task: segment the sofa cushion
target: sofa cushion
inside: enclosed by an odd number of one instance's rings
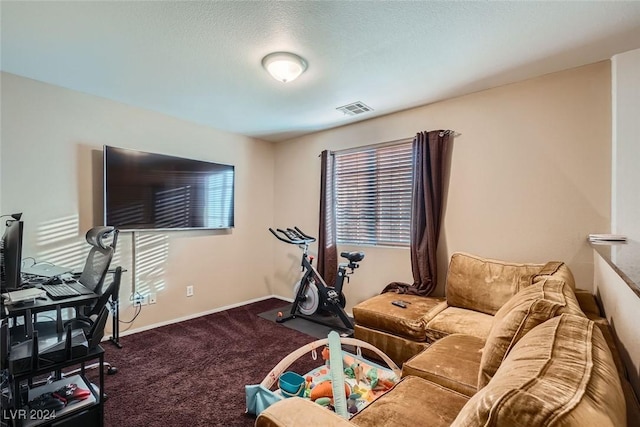
[[[534,328],[517,343],[505,359],[489,384],[474,395],[457,416],[452,425],[456,427],[485,425],[504,426],[552,426],[573,427],[590,425],[597,426],[626,426],[625,404],[619,378],[608,347],[598,327],[587,318],[563,313]]]
[[[512,347],[526,334],[536,326],[559,314],[566,312],[584,317],[577,300],[569,286],[563,281],[548,279],[543,280],[522,290],[515,295],[500,308],[493,319],[493,323],[487,338],[480,365],[478,384],[478,388],[482,388],[489,382]]]
[[[397,427],[414,427],[418,425],[427,425],[431,427],[449,426],[463,406],[467,403],[468,397],[418,377],[405,377],[394,388],[363,409],[350,420],[353,424],[363,427],[392,426]]]
[[[418,341],[424,341],[426,325],[433,316],[446,307],[445,298],[428,297],[404,294],[390,293],[384,293],[365,300],[353,307],[353,315],[356,324],[372,329],[379,330]],[[406,301],[406,308],[397,307],[391,303],[397,300]]]
[[[458,252],[452,255],[448,270],[446,282],[446,296],[448,305],[477,311],[491,315],[495,314],[501,306],[520,290],[525,287],[531,285],[533,277],[543,268],[545,264],[531,264],[513,263],[483,258]]]
[[[493,316],[472,310],[455,307],[448,307],[439,313],[430,321],[426,325],[426,332],[427,341],[432,342],[436,341],[448,335],[456,333],[463,333],[485,339],[490,331],[493,320]]]
[[[298,426],[311,427],[353,427],[354,425],[347,420],[342,418],[334,412],[308,399],[304,399],[299,397],[293,397],[281,400],[270,406],[258,416],[255,423],[254,427],[276,427],[289,426],[294,427]],[[237,424],[246,425],[246,421],[238,421]]]
[[[412,357],[420,353],[430,345],[425,341],[416,341],[381,331],[372,329],[356,324],[354,328],[354,336],[355,338],[369,343],[378,348],[388,356],[399,366]],[[380,359],[375,353],[363,348],[362,353],[371,358]]]
[[[477,384],[482,350],[485,343],[483,339],[464,334],[454,334],[437,341],[421,353],[415,356],[402,365],[402,376],[418,376],[468,396],[475,394],[478,388]]]

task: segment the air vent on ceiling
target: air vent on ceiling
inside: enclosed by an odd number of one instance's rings
[[[350,115],[351,116],[373,111],[373,108],[370,107],[359,101],[336,108],[337,110],[342,112],[346,115]]]

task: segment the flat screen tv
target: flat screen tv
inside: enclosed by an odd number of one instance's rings
[[[195,160],[161,154],[149,153],[104,145],[104,224],[123,230],[214,229],[229,228],[234,227],[234,166],[206,161]]]

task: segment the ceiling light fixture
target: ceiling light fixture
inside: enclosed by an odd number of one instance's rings
[[[262,65],[269,73],[273,78],[284,83],[291,82],[300,76],[307,69],[307,62],[299,56],[295,54],[287,52],[275,52],[265,56],[262,60]]]

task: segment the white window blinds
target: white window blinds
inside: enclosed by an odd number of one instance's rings
[[[410,241],[411,197],[413,182],[413,165],[412,142],[408,141],[398,144],[379,147],[365,147],[359,150],[335,154],[335,176],[336,226],[338,243],[395,246],[408,246]]]

